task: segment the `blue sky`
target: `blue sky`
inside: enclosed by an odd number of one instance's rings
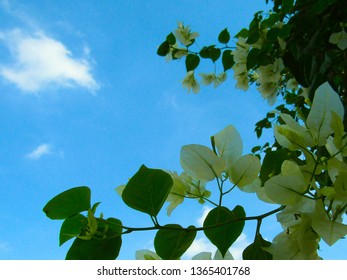
[[[91,187],[93,202],[101,201],[99,208],[106,216],[119,218],[128,226],[150,225],[151,221],[147,216],[127,208],[113,189],[124,183],[144,164],[149,167],[180,171],[179,154],[181,146],[192,143],[209,145],[209,137],[231,124],[238,129],[244,141],[244,154],[259,143],[253,132],[255,122],[262,118],[270,108],[254,89],[246,93],[235,88],[235,83],[231,78],[216,90],[203,86],[199,95],[189,94],[180,85],[185,74],[184,63],[168,62],[156,55],[156,49],[169,33],[176,28],[177,21],[182,21],[200,34],[199,45],[214,43],[220,31],[226,27],[234,35],[250,21],[255,11],[267,9],[264,1],[190,1],[142,1],[138,0],[126,1],[53,1],[43,0],[29,1],[1,0],[0,5],[0,110],[2,115],[0,125],[0,196],[0,259],[64,259],[69,244],[58,248],[58,238],[61,222],[47,219],[41,209],[49,199],[68,188],[84,185]],[[169,220],[164,211],[159,218],[165,223],[197,224],[209,208],[190,200],[174,211]],[[120,259],[133,259],[137,249],[153,248],[153,231],[124,236]],[[275,208],[264,203],[254,204],[254,196],[237,193],[230,198],[230,205],[242,204],[250,216]],[[255,224],[247,223],[246,230],[237,243],[233,253],[237,257],[243,247],[252,242]],[[339,248],[347,245],[346,241],[341,241],[332,248],[322,247],[320,255],[329,259],[346,257]],[[264,222],[263,235],[270,239],[281,230],[273,218]],[[214,249],[200,235],[191,253]],[[272,136],[265,136],[264,141]]]

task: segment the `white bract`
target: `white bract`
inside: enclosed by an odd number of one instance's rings
[[[345,30],[344,29],[340,32],[334,33],[330,35],[329,41],[330,43],[335,44],[343,51],[347,48],[347,34]]]
[[[180,22],[178,23],[178,27],[175,31],[176,38],[184,45],[187,46],[191,45],[193,42],[199,35],[197,32],[191,32],[191,30],[189,26],[184,26],[182,22]]]
[[[183,81],[182,82],[183,87],[188,89],[188,91],[189,93],[192,89],[194,93],[198,93],[200,89],[199,83],[197,81],[194,75],[194,71],[192,70],[188,72],[187,73]]]

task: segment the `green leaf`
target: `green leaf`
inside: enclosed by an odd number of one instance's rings
[[[221,31],[218,37],[218,41],[223,44],[227,44],[230,40],[230,34],[228,30],[227,29],[226,27],[223,31]]]
[[[231,50],[225,50],[222,55],[222,62],[224,70],[224,72],[232,68],[235,63],[234,58],[233,60],[233,55]]]
[[[327,215],[325,210],[322,205],[317,203],[316,206],[316,211],[313,215],[312,222],[312,227],[315,232],[330,246],[334,244],[339,240],[347,235],[347,225],[343,224],[339,222],[330,220]]]
[[[221,54],[221,50],[213,45],[212,46],[204,47],[201,49],[200,53],[199,53],[202,58],[208,58],[212,60],[214,62],[218,60]]]
[[[249,33],[248,29],[244,28],[238,32],[234,37],[235,38],[240,38],[238,37],[247,38],[249,34]]]
[[[200,62],[200,57],[194,54],[189,54],[186,56],[185,63],[187,72],[194,70],[197,68]]]
[[[261,50],[256,48],[252,48],[247,55],[247,63],[246,61],[247,70],[249,70],[259,65],[259,58],[262,52]]]
[[[167,34],[166,40],[169,44],[169,45],[173,46],[171,45],[175,45],[176,41],[176,39],[175,35],[171,32],[168,36]]]
[[[82,187],[78,187],[70,189],[58,195],[49,201],[43,209],[49,219],[65,219],[79,213],[83,211],[87,211],[91,207],[90,204],[91,192],[89,188],[84,186]]]
[[[301,176],[293,175],[278,175],[271,178],[265,183],[265,193],[270,199],[276,203],[283,205],[294,205],[302,199],[307,186],[305,182],[302,173]]]
[[[160,56],[165,56],[169,53],[170,49],[170,43],[168,41],[164,41],[159,47],[157,51],[157,54]]]
[[[242,155],[243,147],[243,143],[241,137],[239,133],[234,126],[229,125],[219,132],[213,137],[215,145],[217,148],[218,153],[221,158],[225,160],[226,164],[226,168],[229,169]]]
[[[82,214],[78,214],[67,219],[66,218],[61,227],[59,238],[59,247],[67,241],[77,236],[81,233],[81,229],[85,227],[86,226],[88,222],[86,217]]]
[[[190,246],[194,240],[196,236],[196,231],[184,231],[180,225],[176,224],[169,224],[164,226],[176,229],[162,229],[158,230],[154,240],[154,245],[156,252],[162,259],[167,260],[176,260],[180,258],[186,251]],[[194,229],[194,226],[189,226],[188,229]]]
[[[266,34],[268,40],[273,41],[277,41],[277,37],[278,38],[281,31],[281,29],[276,27],[272,28],[267,32],[267,36]]]
[[[138,171],[129,181],[125,187],[122,196],[123,201],[130,207],[137,210],[148,214],[152,216],[157,216],[163,205],[170,191],[173,184],[173,180],[169,174],[161,170],[157,169],[152,169],[148,168],[143,164]]]
[[[253,155],[244,155],[235,162],[232,166],[230,170],[230,180],[240,188],[252,183],[258,176],[261,166],[259,158]]]
[[[259,176],[263,184],[270,178],[281,173],[281,167],[283,162],[291,157],[291,153],[288,149],[282,148],[284,149],[279,149],[275,151],[269,151],[265,156],[260,172],[260,176]]]
[[[243,207],[238,205],[231,211],[225,207],[217,207],[211,210],[208,214],[204,222],[203,227],[214,227],[209,229],[205,229],[204,232],[207,238],[218,248],[224,258],[226,253],[230,247],[242,233],[244,227],[245,221],[243,220],[246,216]]]
[[[261,234],[257,234],[254,243],[251,244],[244,249],[243,254],[243,260],[272,260],[272,254],[271,254],[263,249],[264,248],[270,247],[271,243],[267,241],[262,238]]]
[[[282,1],[282,12],[286,14],[289,13],[290,13],[291,9],[292,9],[294,4],[294,0],[286,0]]]
[[[344,108],[340,98],[338,94],[331,87],[327,81],[316,90],[311,110],[307,118],[306,123],[307,126],[314,136],[319,146],[323,145],[327,142],[327,137],[334,131],[331,127],[332,118],[333,118],[332,112],[335,112],[342,120],[344,115]]]
[[[217,156],[214,152],[207,147],[200,145],[194,144],[186,145],[181,148],[180,156],[180,160],[182,168],[190,175],[194,178],[202,180],[207,182],[221,176],[221,174],[225,169],[225,161]]]
[[[107,227],[106,235],[102,238],[87,240],[76,238],[70,248],[66,256],[66,260],[112,260],[116,259],[119,253],[122,244],[122,240],[119,234],[119,229],[121,229],[121,223],[119,220],[113,218],[106,220],[110,222],[119,224],[120,226],[112,225]],[[102,228],[98,228],[98,230],[102,231]],[[104,225],[101,223],[106,228],[106,222]]]

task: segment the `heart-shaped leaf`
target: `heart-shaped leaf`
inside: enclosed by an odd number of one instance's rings
[[[144,165],[142,165],[139,170],[129,181],[125,187],[122,194],[122,198],[125,203],[130,207],[137,210],[148,214],[152,216],[157,216],[168,196],[170,191],[173,184],[173,180],[169,174],[161,170],[157,169],[152,169],[148,168]]]
[[[174,229],[159,229],[155,237],[154,242],[155,249],[157,253],[162,259],[167,260],[176,260],[180,258],[190,246],[194,240],[196,236],[196,231],[183,231],[181,226],[176,224],[169,224],[165,226]],[[194,226],[190,226],[191,229],[195,228]]]
[[[87,211],[90,207],[91,190],[87,187],[76,187],[63,192],[49,201],[45,206],[43,210],[50,219],[65,219],[72,216],[77,214],[83,211]]]
[[[226,253],[230,247],[242,233],[245,223],[244,219],[246,215],[243,207],[238,205],[231,211],[225,207],[217,207],[211,210],[208,214],[204,222],[203,226],[207,228],[204,231],[207,238],[218,248],[224,258]]]

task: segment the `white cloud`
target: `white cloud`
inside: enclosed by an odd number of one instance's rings
[[[208,214],[212,208],[209,206],[205,205],[202,210],[202,212],[201,216],[197,219],[197,223],[199,227],[202,227],[203,225],[203,223]]]
[[[186,259],[190,259],[194,256],[202,252],[211,252],[213,257],[216,250],[216,248],[206,237],[202,236],[203,237],[196,238],[192,244],[186,252],[182,258]]]
[[[29,159],[36,160],[37,160],[41,158],[42,156],[52,154],[52,150],[50,145],[48,144],[41,144],[31,152],[25,156]]]
[[[9,32],[0,33],[0,39],[4,41],[8,47],[14,60],[13,64],[0,66],[0,75],[8,81],[14,84],[24,92],[36,93],[43,90],[48,86],[65,87],[82,87],[92,92],[96,91],[100,87],[90,72],[90,64],[87,58],[76,59],[63,43],[53,38],[47,36],[42,32],[37,32],[33,34],[25,34],[22,30],[16,29]],[[89,49],[85,47],[84,52],[86,58],[88,55]]]

